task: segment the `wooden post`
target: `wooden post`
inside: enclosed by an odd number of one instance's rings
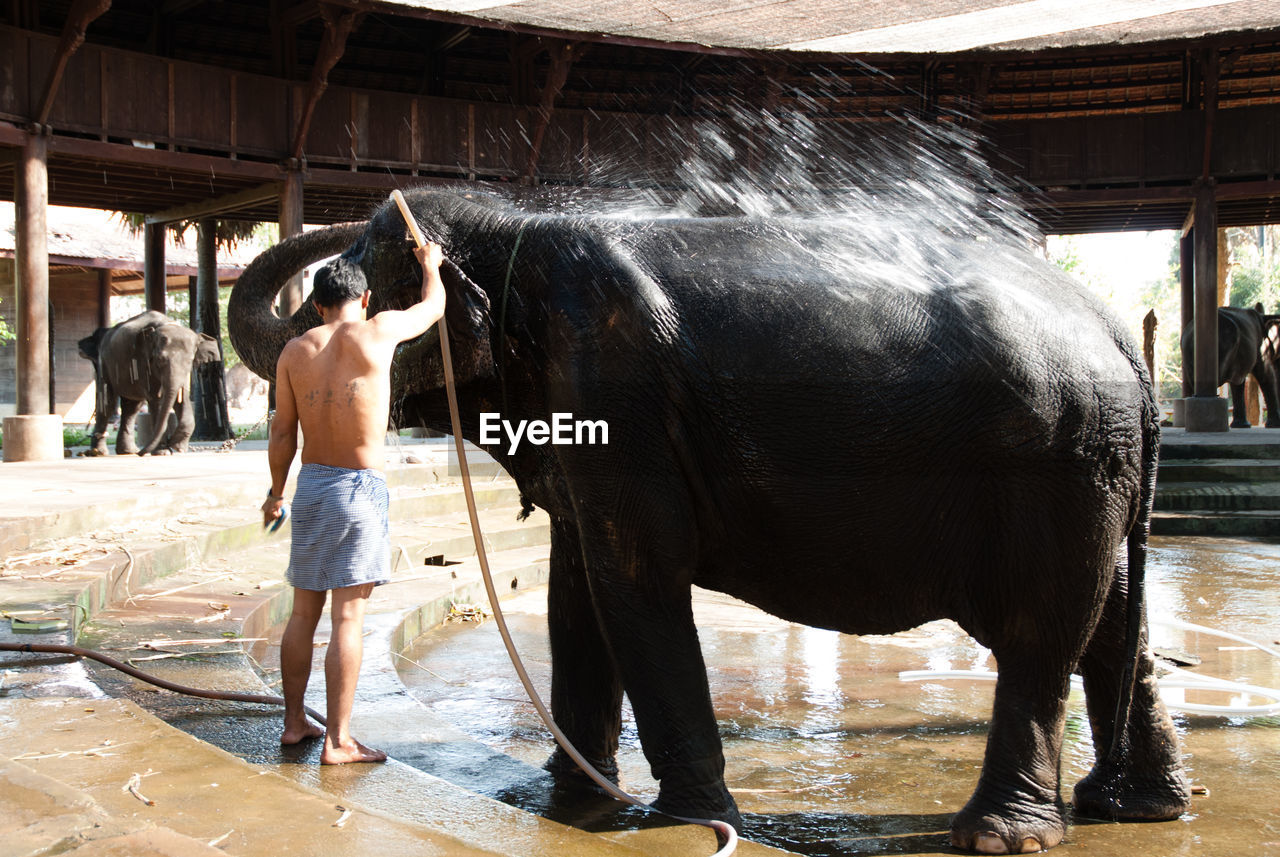
[[[1217,319],[1218,299],[1218,270],[1217,215],[1214,182],[1200,182],[1196,198],[1196,220],[1194,230],[1194,285],[1195,333],[1193,394],[1198,397],[1217,396],[1218,380]]]
[[[530,150],[522,182],[528,186],[535,183],[538,162],[543,142],[554,111],[555,102],[566,81],[577,51],[577,45],[573,43],[564,43],[550,50],[552,62],[547,74],[547,80],[542,90],[531,135]]]
[[[17,414],[3,419],[3,461],[54,460],[63,458],[62,420],[53,410],[50,320],[47,235],[48,182],[47,161],[47,139],[42,133],[27,135],[18,158],[14,179],[15,225],[15,258],[16,396]]]
[[[1194,329],[1194,237],[1189,230],[1180,240],[1180,270],[1179,274],[1181,290],[1181,336],[1185,336],[1187,332]],[[1182,365],[1182,391],[1184,398],[1193,395],[1194,363]]]
[[[1185,419],[1187,432],[1216,432],[1229,430],[1227,401],[1217,395],[1218,383],[1218,239],[1216,193],[1216,182],[1212,179],[1203,179],[1197,184],[1194,231],[1194,290],[1195,316],[1193,396],[1185,400]]]
[[[19,156],[15,181],[16,316],[17,352],[17,414],[22,415],[41,415],[50,413],[49,387],[52,368],[49,361],[49,320],[48,309],[49,291],[47,231],[48,185],[47,162],[47,137],[40,134],[29,134]]]
[[[279,238],[282,240],[302,233],[304,212],[303,201],[303,175],[299,169],[290,169],[286,174],[283,189],[279,202]],[[303,305],[303,275],[301,271],[289,278],[279,296],[279,308],[281,317],[287,318],[291,316]]]
[[[167,282],[165,252],[166,225],[162,223],[146,223],[144,227],[144,288],[146,309],[164,313],[166,310],[166,300]]]
[[[197,276],[195,280],[195,294],[192,304],[191,329],[217,339],[221,356],[219,288],[217,269],[217,221],[210,216],[198,221],[197,254]],[[220,357],[218,361],[200,366],[193,371],[191,399],[195,415],[194,440],[226,440],[232,436],[225,385],[224,360]]]
[[[198,312],[193,312],[192,328],[220,340],[220,310],[218,296],[216,230],[216,221],[212,218],[203,218],[198,221],[196,299],[198,306]]]
[[[97,327],[109,327],[111,323],[110,302],[111,293],[112,271],[108,269],[98,269],[97,298]]]

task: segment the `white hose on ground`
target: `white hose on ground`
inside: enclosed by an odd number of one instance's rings
[[[1172,711],[1223,716],[1264,716],[1280,714],[1280,690],[1197,674],[1171,666],[1167,676],[1156,679],[1159,689],[1209,691],[1235,694],[1237,697],[1250,696],[1272,699],[1272,703],[1253,705],[1221,705],[1188,702],[1178,699],[1164,698],[1165,706]],[[901,681],[966,680],[995,681],[999,673],[988,670],[915,670],[899,672],[898,676]],[[1216,636],[1249,645],[1280,659],[1280,651],[1235,634],[1172,618],[1152,619],[1154,624]],[[1084,684],[1079,676],[1073,675],[1071,681],[1073,687],[1078,688]]]

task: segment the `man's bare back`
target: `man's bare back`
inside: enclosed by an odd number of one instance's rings
[[[385,582],[389,573],[388,498],[381,473],[383,441],[388,425],[391,363],[397,343],[420,335],[443,316],[445,297],[438,270],[443,257],[435,244],[415,251],[423,270],[422,301],[405,310],[385,311],[365,320],[370,295],[360,269],[341,257],[321,271],[313,295],[324,323],[287,343],[277,363],[276,415],[271,425],[268,455],[273,483],[262,509],[265,525],[282,516],[284,486],[296,451],[299,425],[304,437],[287,580],[294,586],[293,611],[281,641],[281,667],[285,709],[281,744],[295,744],[321,735],[318,727],[308,721],[303,702],[311,668],[315,627],[331,591],[332,632],[325,660],[327,709],[321,764],[385,761],[387,755],[356,742],[349,728],[361,658],[364,607],[376,583]],[[341,486],[362,485],[359,492]]]
[[[382,312],[365,321],[368,296],[334,307],[318,307],[325,323],[288,342],[277,363],[276,416],[272,423],[272,495],[280,496],[296,446],[287,440],[300,423],[304,439],[301,462],[356,469],[383,467],[383,440],[388,426],[391,363],[397,344],[426,332],[443,314],[444,295],[438,269],[443,257],[439,247],[433,244],[416,251],[424,271],[422,300],[408,309]]]
[[[395,344],[378,337],[372,322],[340,321],[314,328],[289,343],[282,355],[281,365],[288,377],[303,435],[302,462],[355,469],[383,467],[383,440],[388,426],[389,404],[389,372]]]

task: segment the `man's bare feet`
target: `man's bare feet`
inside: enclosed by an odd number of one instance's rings
[[[279,741],[283,745],[294,745],[303,741],[321,737],[325,734],[324,729],[308,720],[299,725],[286,724]]]
[[[387,757],[384,752],[366,747],[353,739],[344,744],[335,746],[326,739],[321,755],[321,765],[333,765],[353,763],[377,763],[386,761]]]

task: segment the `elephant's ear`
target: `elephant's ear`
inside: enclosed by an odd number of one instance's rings
[[[199,332],[195,356],[195,361],[196,365],[202,365],[206,363],[215,362],[221,359],[221,354],[217,339],[203,332]]]
[[[455,380],[459,383],[494,374],[495,367],[491,344],[492,321],[488,296],[453,262],[446,260],[440,267],[441,278],[446,290],[445,320],[449,329]]]

